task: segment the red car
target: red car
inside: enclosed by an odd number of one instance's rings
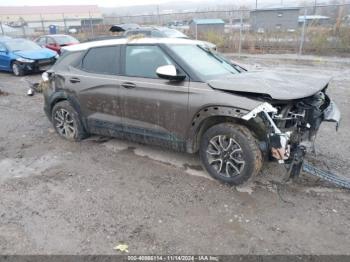
[[[55,51],[60,55],[61,47],[66,46],[77,44],[80,42],[75,38],[69,35],[57,34],[53,35],[45,35],[38,38],[34,41],[40,46],[48,48]]]

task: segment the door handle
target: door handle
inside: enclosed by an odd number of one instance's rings
[[[71,83],[79,83],[80,81],[80,79],[78,78],[74,77],[69,80]]]
[[[129,82],[125,82],[121,84],[121,86],[128,89],[135,88],[136,86],[136,84]]]

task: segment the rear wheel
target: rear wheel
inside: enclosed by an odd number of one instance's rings
[[[16,62],[13,62],[12,65],[12,71],[15,76],[22,76],[24,75],[24,71],[20,64]]]
[[[222,123],[209,128],[203,135],[200,144],[199,154],[203,165],[211,176],[225,183],[232,185],[238,185],[242,184],[259,173],[262,165],[262,159],[261,152],[257,144],[255,139],[249,130],[243,126],[231,123]]]
[[[86,137],[87,135],[83,127],[82,123],[76,110],[72,107],[68,101],[61,101],[56,104],[53,108],[52,113],[52,122],[55,129],[58,134],[62,137],[68,140],[73,141],[79,141]]]

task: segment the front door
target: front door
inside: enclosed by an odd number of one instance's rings
[[[156,71],[158,67],[175,63],[158,45],[126,45],[123,53],[124,57],[124,64],[122,76],[120,79],[121,83],[122,105],[124,132],[143,142],[157,144],[159,143],[164,146],[177,147],[183,145],[185,135],[183,123],[188,119],[188,93],[189,81],[187,77],[185,81],[177,82],[161,79],[157,76]]]

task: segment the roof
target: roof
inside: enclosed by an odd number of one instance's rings
[[[24,15],[43,14],[41,15],[48,14],[59,14],[66,13],[64,14],[73,13],[100,13],[100,11],[97,5],[59,5],[55,6],[0,6],[0,15]]]
[[[193,23],[194,23],[198,25],[216,24],[225,24],[225,22],[221,19],[194,19],[190,22]]]
[[[70,51],[81,51],[86,50],[90,48],[95,47],[114,45],[120,45],[129,43],[132,44],[185,44],[194,45],[203,44],[202,41],[178,38],[136,38],[132,39],[126,38],[119,38],[117,39],[112,39],[97,41],[88,42],[70,46],[66,46],[62,48],[65,50]]]
[[[250,11],[253,12],[270,11],[285,11],[292,10],[299,11],[300,9],[300,7],[290,7],[280,6],[276,6],[276,7],[260,8]]]

